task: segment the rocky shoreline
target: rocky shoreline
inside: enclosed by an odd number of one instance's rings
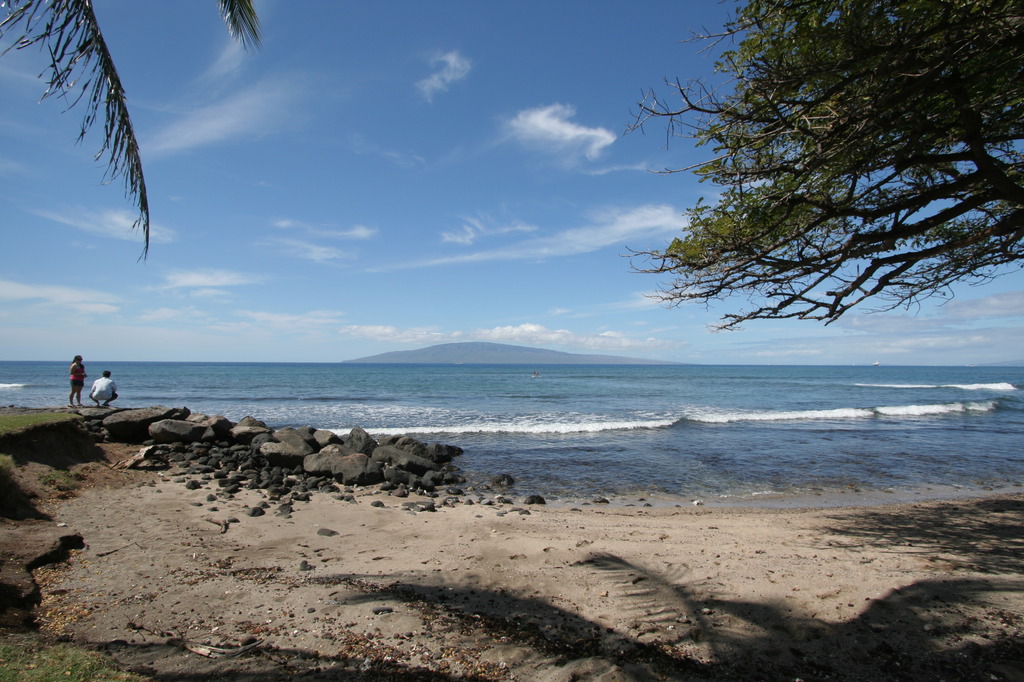
[[[251,415],[235,423],[222,416],[193,413],[187,408],[157,406],[131,409],[79,408],[85,427],[99,441],[141,444],[138,454],[126,466],[141,468],[176,467],[180,473],[178,480],[191,489],[208,486],[216,488],[218,497],[230,497],[243,489],[262,490],[282,507],[307,500],[314,493],[334,494],[338,499],[351,501],[354,487],[374,486],[394,497],[404,498],[414,493],[429,499],[416,505],[430,511],[436,498],[446,505],[512,503],[511,499],[495,493],[494,488],[503,488],[515,483],[512,476],[500,473],[478,487],[463,488],[467,482],[455,461],[464,452],[460,447],[439,443],[426,443],[406,435],[375,438],[358,426],[343,436],[327,430],[308,427],[274,429]],[[543,496],[531,495],[522,500],[526,504],[544,504]]]
[[[539,682],[782,679],[987,681],[1024,679],[1024,546],[1024,495],[862,508],[781,510],[678,507],[510,505],[485,484],[445,482],[431,490],[384,453],[411,452],[389,441],[352,453],[361,435],[350,433],[310,454],[285,453],[280,445],[297,434],[273,428],[257,449],[230,434],[238,425],[203,423],[214,417],[156,410],[118,418],[113,410],[83,408],[82,419],[50,424],[20,435],[20,457],[47,457],[50,465],[84,472],[70,461],[89,460],[87,481],[113,476],[119,487],[86,486],[68,499],[40,505],[42,517],[20,523],[41,535],[0,536],[4,556],[48,535],[78,540],[54,547],[52,567],[33,564],[39,602],[33,613],[39,633],[106,652],[123,668],[159,679],[535,680]],[[305,470],[306,459],[336,445],[342,458],[359,454],[378,465],[384,481],[373,485],[346,484],[336,473]],[[127,417],[147,423],[128,445],[109,440]],[[428,470],[460,477],[456,455]],[[405,484],[386,480],[391,476],[411,476]],[[17,526],[0,518],[0,532]],[[166,435],[188,428],[190,437]],[[73,457],[55,450],[77,447]]]

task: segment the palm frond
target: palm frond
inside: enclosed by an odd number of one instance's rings
[[[221,17],[225,22],[231,35],[234,39],[239,40],[246,49],[258,48],[261,41],[261,31],[258,17],[251,0],[218,0],[220,8]]]

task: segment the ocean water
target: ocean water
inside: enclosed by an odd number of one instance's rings
[[[707,503],[775,506],[819,500],[824,505],[952,496],[1006,488],[1020,491],[1024,482],[1024,367],[753,366],[403,365],[386,364],[93,362],[87,359],[88,384],[108,368],[119,386],[118,406],[187,406],[194,412],[221,414],[236,422],[249,414],[274,426],[311,426],[345,432],[357,425],[376,435],[405,434],[462,447],[466,451],[458,463],[472,481],[507,472],[517,480],[514,492],[567,502],[602,496],[615,500],[702,500]],[[0,362],[0,404],[34,407],[65,405],[68,361],[53,362]]]

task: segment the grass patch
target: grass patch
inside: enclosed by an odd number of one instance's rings
[[[24,647],[0,642],[0,682],[47,682],[59,680],[69,680],[77,682],[107,681],[112,682],[144,682],[150,678],[120,671],[113,666],[109,658],[99,653],[66,644],[41,647]]]
[[[55,469],[39,476],[39,479],[42,484],[61,492],[69,492],[75,490],[82,479],[80,475],[63,470]]]
[[[80,415],[65,413],[33,413],[22,415],[6,415],[0,416],[0,436],[32,426],[39,424],[51,423],[64,421],[81,419]]]

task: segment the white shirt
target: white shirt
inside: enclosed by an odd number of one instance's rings
[[[106,377],[102,377],[94,381],[90,394],[90,398],[97,400],[110,400],[116,391],[116,383],[111,379]]]

